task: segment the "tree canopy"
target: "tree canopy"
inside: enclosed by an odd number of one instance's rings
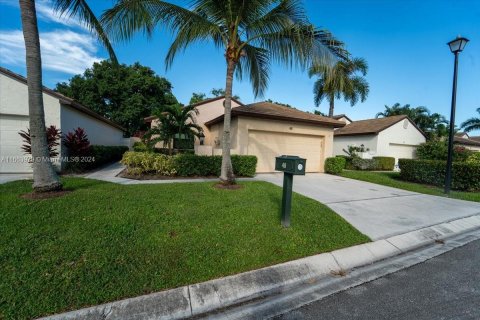
[[[189,102],[190,105],[193,104],[201,102],[208,99],[213,98],[211,97],[207,97],[206,93],[197,92],[193,92]],[[214,96],[212,97],[216,97],[225,96],[225,90],[221,88],[214,88],[209,92]],[[232,98],[240,101],[240,97],[237,95],[233,95]]]
[[[476,110],[479,115],[479,117],[472,117],[468,119],[461,124],[461,128],[464,129],[465,132],[470,132],[476,130],[480,130],[480,108],[477,108]]]
[[[105,117],[114,121],[125,127],[130,135],[140,130],[148,129],[142,118],[152,115],[155,111],[163,106],[178,103],[172,92],[172,85],[168,80],[155,74],[153,70],[148,67],[140,65],[138,62],[130,66],[123,64],[117,65],[107,60],[98,63],[94,63],[93,67],[86,70],[83,74],[72,77],[68,82],[58,83],[55,90],[74,99],[89,108]]]
[[[428,108],[424,107],[425,106],[411,107],[409,103],[403,106],[399,103],[395,103],[392,107],[385,105],[385,110],[376,114],[376,118],[382,117],[386,117],[398,115],[407,115],[427,136],[429,140],[436,139],[447,136],[448,134],[448,122],[443,115],[436,113],[431,113]]]

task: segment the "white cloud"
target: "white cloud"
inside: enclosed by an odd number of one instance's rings
[[[97,48],[96,41],[91,35],[63,29],[40,33],[40,40],[42,59],[42,65],[45,70],[50,70],[73,74],[83,73],[85,69],[91,67],[94,62],[102,60],[97,54]],[[2,58],[2,63],[21,66],[25,64],[25,50],[22,30],[5,31],[0,29],[0,55]]]
[[[86,30],[88,28],[75,17],[70,17],[65,14],[61,16],[59,13],[55,12],[53,4],[51,0],[37,0],[35,4],[36,7],[37,19],[47,22],[51,22],[61,24],[68,27],[77,27]],[[0,0],[0,4],[9,6],[19,8],[18,0]]]

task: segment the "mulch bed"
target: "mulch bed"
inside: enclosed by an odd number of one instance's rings
[[[45,199],[60,197],[61,197],[72,192],[73,191],[66,190],[61,190],[63,191],[42,192],[33,192],[20,195],[21,198],[26,199],[30,199],[34,200]]]
[[[117,175],[118,177],[136,180],[175,180],[196,179],[218,179],[218,176],[186,176],[188,177],[180,176],[169,176],[150,174],[132,175],[127,173],[127,170],[125,169]],[[241,178],[241,176],[239,176],[235,178]]]

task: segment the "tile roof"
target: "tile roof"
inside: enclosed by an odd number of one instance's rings
[[[349,124],[342,128],[335,131],[334,135],[337,136],[364,135],[373,134],[377,134],[382,131],[395,124],[405,119],[410,119],[405,115],[398,115],[389,117],[381,118],[370,119],[355,121]],[[418,130],[424,134],[413,122],[411,122]]]
[[[454,140],[453,138],[454,143],[459,144],[472,146],[476,146],[480,147],[480,139],[474,139],[476,138],[480,138],[480,137],[476,137],[464,138],[458,136],[454,136]]]
[[[310,113],[268,102],[260,102],[251,104],[239,106],[232,109],[232,117],[241,116],[260,118],[291,121],[307,123],[336,127],[343,127],[346,123],[334,119]],[[223,115],[220,116],[205,123],[205,125],[209,126],[223,121]]]

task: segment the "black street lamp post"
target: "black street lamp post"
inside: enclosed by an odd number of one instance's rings
[[[469,40],[463,37],[458,37],[454,40],[449,42],[448,44],[452,53],[453,53],[455,57],[454,66],[454,73],[452,93],[451,111],[450,122],[450,127],[448,145],[448,152],[446,172],[444,193],[449,195],[451,187],[452,170],[453,150],[453,145],[454,133],[455,119],[456,99],[457,83],[458,61],[458,57],[459,53],[463,50],[466,44]]]

